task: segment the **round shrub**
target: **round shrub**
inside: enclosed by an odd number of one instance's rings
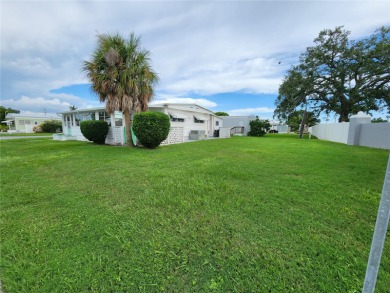
[[[158,112],[142,112],[134,115],[133,124],[133,130],[138,139],[143,146],[149,148],[155,148],[160,145],[161,142],[165,140],[168,136],[170,128],[170,121],[168,115]]]
[[[51,133],[62,132],[62,122],[57,120],[49,120],[45,121],[39,125],[43,133]]]
[[[108,133],[109,127],[107,122],[98,120],[85,120],[87,121],[82,121],[80,124],[80,128],[81,132],[85,138],[97,144],[104,144],[105,142],[106,137]]]

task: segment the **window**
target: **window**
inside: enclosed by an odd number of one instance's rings
[[[82,114],[83,117],[83,121],[88,120],[95,120],[95,112],[87,112]]]
[[[204,120],[199,119],[199,117],[194,116],[194,123],[204,123]]]
[[[168,115],[170,116],[170,121],[175,122],[184,122],[184,118],[180,118],[174,117],[172,115]]]
[[[109,125],[110,127],[111,125],[111,120],[110,115],[106,112],[99,112],[99,120],[104,121],[106,121]]]
[[[99,112],[99,120],[105,121],[106,119],[110,119],[110,117],[108,113],[106,112]]]
[[[216,121],[216,126],[219,126],[219,121]]]
[[[32,122],[29,120],[19,120],[19,125],[24,125],[29,124]]]
[[[83,115],[78,113],[76,113],[74,114],[75,120],[75,122],[76,126],[80,126],[80,121],[83,121]]]

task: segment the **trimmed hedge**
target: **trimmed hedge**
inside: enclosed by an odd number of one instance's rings
[[[80,124],[80,128],[81,132],[84,136],[86,138],[90,141],[91,141],[97,144],[104,144],[105,142],[106,137],[108,133],[109,127],[107,122],[98,120],[85,120],[87,121],[82,121]]]
[[[169,116],[163,113],[157,112],[152,112],[144,112],[138,113],[134,115],[133,124],[133,130],[138,139],[143,146],[149,148],[155,148],[160,145],[161,142],[165,140],[168,136],[170,128],[170,121]]]

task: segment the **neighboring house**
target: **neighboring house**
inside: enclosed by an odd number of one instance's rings
[[[250,129],[249,122],[256,119],[256,117],[254,116],[220,116],[220,117],[223,121],[223,127],[226,128],[230,128],[232,132],[232,134],[236,133],[240,133],[244,135],[248,135],[247,134]]]
[[[223,119],[223,127],[226,128],[230,128],[231,130],[231,134],[240,133],[240,134],[247,135],[250,129],[250,121],[255,120],[256,116],[251,115],[249,116],[220,116],[219,118]],[[288,133],[289,129],[288,125],[278,123],[278,122],[273,121],[269,121],[271,125],[271,129],[269,130],[275,130],[279,132],[277,133]]]
[[[285,124],[281,124],[281,123],[270,120],[271,121],[269,121],[271,125],[270,132],[271,130],[275,130],[279,133],[288,133],[290,132],[290,128],[289,126]]]
[[[6,116],[6,120],[5,121],[1,121],[1,123],[7,124],[9,133],[10,132],[16,132],[33,133],[33,127],[38,125],[44,122],[45,121],[52,120],[56,120],[61,121],[61,117],[57,115],[50,115],[42,116],[23,114],[12,113],[8,113]]]
[[[168,137],[162,144],[180,143],[192,139],[200,139],[214,136],[215,131],[219,129],[222,125],[223,120],[216,116],[212,111],[195,104],[156,104],[148,106],[150,111],[161,112],[169,115],[171,124],[170,131]],[[80,128],[80,122],[86,120],[102,120],[108,122],[109,126],[109,131],[106,140],[106,144],[117,145],[123,145],[127,143],[126,133],[123,112],[115,112],[110,115],[106,112],[105,107],[90,109],[80,109],[59,113],[62,114],[63,134],[59,135],[54,135],[52,139],[59,140],[86,140],[82,134]]]

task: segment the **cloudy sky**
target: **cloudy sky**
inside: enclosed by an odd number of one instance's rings
[[[141,37],[142,47],[150,51],[153,67],[161,79],[156,89],[155,102],[193,102],[206,107],[213,111],[225,111],[233,115],[258,115],[262,118],[272,118],[278,87],[288,68],[296,63],[300,53],[313,44],[313,40],[321,30],[342,25],[351,32],[351,40],[371,35],[378,27],[390,24],[390,1],[165,1],[85,1],[67,0],[35,1],[1,0],[1,105],[20,110],[24,113],[54,113],[68,110],[71,104],[79,108],[95,107],[100,105],[96,96],[90,93],[88,80],[81,71],[82,61],[89,59],[96,45],[96,35],[100,33],[119,33],[127,37],[132,32]]]

